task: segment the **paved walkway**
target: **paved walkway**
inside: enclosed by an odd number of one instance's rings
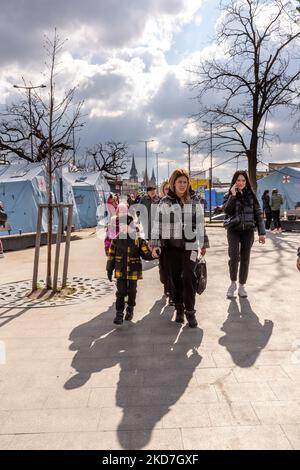
[[[299,234],[270,235],[265,246],[254,245],[248,289],[249,299],[229,301],[224,297],[228,283],[226,238],[222,228],[208,228],[211,246],[207,256],[209,276],[208,288],[202,296],[197,298],[197,316],[200,328],[193,330],[173,322],[173,308],[166,306],[156,267],[146,270],[138,290],[138,299],[134,322],[117,329],[112,325],[114,294],[109,293],[100,299],[91,298],[77,305],[47,308],[15,309],[10,305],[0,308],[0,347],[6,351],[6,363],[0,366],[0,449],[283,449],[300,448],[300,325],[299,316],[300,276],[295,267],[295,253],[300,239]],[[93,235],[85,234],[85,238],[71,243],[71,275],[92,278],[105,278],[105,262],[102,242]],[[33,253],[32,249],[21,252],[8,253],[0,262],[0,284],[31,278]],[[44,263],[45,251],[44,247],[41,257]]]

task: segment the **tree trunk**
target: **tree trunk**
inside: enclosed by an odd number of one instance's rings
[[[252,149],[247,151],[248,165],[249,180],[254,191],[256,192],[257,188],[256,174],[257,160],[257,149]]]

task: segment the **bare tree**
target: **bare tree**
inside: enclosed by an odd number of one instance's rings
[[[247,155],[250,181],[256,190],[256,171],[258,154],[262,140],[273,137],[266,133],[266,124],[273,112],[281,107],[296,108],[296,100],[299,96],[299,83],[300,75],[299,60],[299,41],[300,35],[299,16],[295,10],[295,5],[286,0],[225,0],[220,5],[224,17],[218,27],[216,39],[218,53],[222,50],[222,57],[202,60],[193,70],[197,77],[193,84],[200,104],[200,111],[193,118],[199,121],[213,123],[215,149],[228,151],[238,155]],[[209,133],[205,133],[195,144],[202,147],[210,140]]]
[[[87,150],[87,158],[93,162],[94,168],[100,171],[112,176],[116,176],[124,174],[128,171],[127,167],[128,163],[128,147],[126,143],[117,142],[111,141],[107,141],[104,146],[101,142],[97,144],[92,148]]]
[[[80,112],[82,105],[81,101],[72,111],[71,108],[75,91],[75,87],[66,92],[61,99],[57,99],[57,95],[55,87],[55,80],[57,76],[58,57],[64,45],[64,41],[60,39],[56,30],[53,39],[46,37],[45,47],[48,58],[47,66],[49,81],[49,98],[47,103],[40,99],[39,101],[45,116],[42,120],[48,132],[47,138],[40,151],[45,153],[47,157],[48,191],[48,236],[47,259],[47,270],[46,285],[48,289],[52,289],[51,263],[53,220],[52,180],[54,172],[60,167],[70,160],[70,155],[67,155],[66,150],[72,148],[69,144],[74,128],[79,125]]]
[[[5,111],[0,114],[1,119],[0,124],[0,150],[6,151],[12,158],[17,157],[28,162],[41,162],[47,160],[48,156],[49,128],[49,104],[41,94],[36,91],[32,95],[30,103],[22,98],[20,102],[7,106]],[[56,106],[54,110],[56,117],[53,123],[52,142],[52,155],[55,162],[54,168],[70,160],[71,154],[67,150],[73,150],[72,133],[73,129],[80,125],[78,121],[82,104],[81,102],[73,110],[71,115],[70,110],[73,105],[75,90],[77,89],[73,88],[66,92],[63,98]],[[34,144],[32,153],[30,143],[32,138]],[[27,86],[25,80],[23,85]]]

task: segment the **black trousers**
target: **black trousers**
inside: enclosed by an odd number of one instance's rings
[[[254,240],[254,231],[250,230],[242,231],[228,230],[227,234],[228,244],[229,265],[230,277],[232,282],[237,282],[238,266],[239,268],[239,284],[245,284],[248,277],[250,258],[251,247],[252,247]]]
[[[127,303],[129,307],[133,307],[136,305],[137,281],[135,280],[128,280],[118,279],[117,281],[116,304],[116,310],[118,311],[122,311],[123,313],[125,306],[125,297],[128,296],[128,301]]]
[[[273,222],[274,224],[274,229],[276,229],[281,228],[280,215],[280,210],[276,210],[278,211],[272,211]]]
[[[190,311],[194,310],[197,283],[197,279],[195,273],[195,261],[191,257],[192,252],[183,249],[171,248],[166,248],[166,260],[169,274],[172,284],[172,299],[175,304],[183,304],[186,310]]]
[[[172,282],[168,267],[167,250],[166,248],[162,247],[161,249],[161,253],[159,259],[159,269],[160,281],[164,286],[164,292],[165,294],[169,293],[171,299],[173,300],[172,290]]]
[[[265,227],[268,231],[269,230],[272,222],[272,212],[270,211],[266,212],[265,211],[266,218]]]

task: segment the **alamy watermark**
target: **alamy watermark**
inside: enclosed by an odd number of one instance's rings
[[[124,203],[119,211],[112,208],[101,216],[98,213],[99,221],[97,228],[97,237],[104,240],[107,235],[111,240],[119,233],[120,238],[135,238],[136,234],[135,226],[138,226],[140,230],[140,236],[148,240],[179,240],[184,239],[186,250],[194,250],[204,245],[204,231],[205,223],[203,206],[199,204],[186,203],[182,207],[178,204],[171,205],[165,204],[152,204],[150,213],[144,204],[133,204],[128,210]],[[127,226],[127,216],[131,216],[133,219]],[[122,230],[128,226],[129,230]],[[102,230],[105,226],[106,230]]]

